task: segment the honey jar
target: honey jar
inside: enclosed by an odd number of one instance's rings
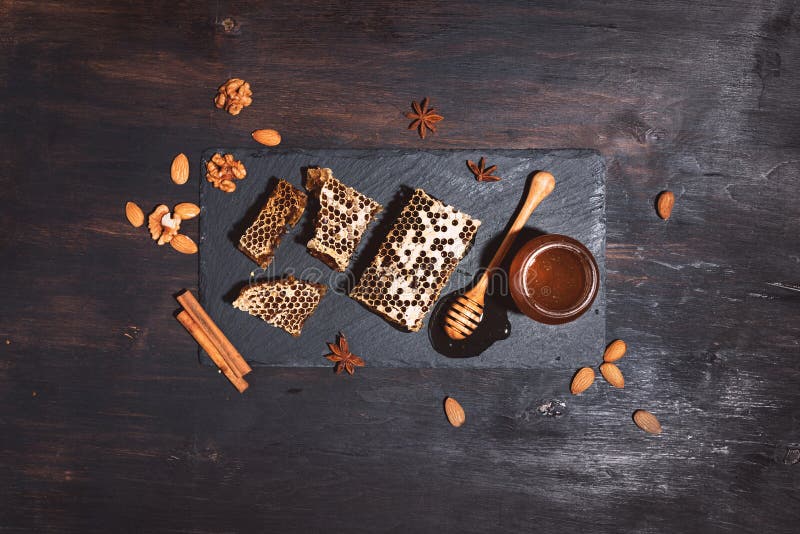
[[[525,244],[515,256],[511,264],[509,275],[509,286],[512,297],[519,309],[526,315],[539,322],[554,325],[566,323],[575,320],[590,308],[598,292],[600,275],[596,261],[590,251],[580,242],[567,236],[556,234],[548,234],[533,239]]]

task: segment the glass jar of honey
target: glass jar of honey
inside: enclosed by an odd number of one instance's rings
[[[591,252],[581,243],[567,236],[556,234],[549,234],[532,239],[521,248],[512,261],[509,276],[509,286],[512,297],[520,310],[529,317],[541,323],[556,325],[572,321],[578,318],[590,308],[598,292],[600,279],[598,266]]]

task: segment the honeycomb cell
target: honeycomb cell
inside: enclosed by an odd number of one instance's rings
[[[240,238],[238,248],[262,268],[266,268],[271,262],[283,235],[298,222],[306,207],[307,195],[284,180],[279,180],[278,184],[259,213],[255,220]]]

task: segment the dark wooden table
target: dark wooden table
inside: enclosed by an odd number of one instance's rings
[[[4,0],[0,2],[0,137],[3,146],[0,341],[0,532],[147,532],[797,532],[800,514],[800,8],[796,1],[744,2],[401,2],[131,2]],[[597,148],[608,162],[608,339],[625,338],[630,348],[622,366],[629,386],[616,391],[599,381],[593,391],[575,399],[566,389],[573,371],[553,360],[532,371],[360,370],[353,379],[336,376],[328,369],[255,369],[248,393],[240,397],[221,375],[197,363],[194,343],[173,318],[175,291],[197,285],[197,259],[157,247],[122,216],[126,200],[145,206],[196,199],[197,174],[183,188],[170,184],[168,170],[172,155],[185,151],[194,162],[208,145],[250,145],[249,131],[265,126],[280,129],[286,147]],[[231,75],[251,81],[256,101],[237,118],[212,107],[216,87]],[[423,141],[406,129],[408,103],[427,94],[445,117],[439,133]],[[457,430],[446,424],[441,407],[445,394],[457,397],[468,411],[468,424]],[[645,407],[660,416],[664,435],[651,438],[632,425],[631,413]],[[652,203],[661,189],[675,190],[677,202],[670,222],[657,220]],[[538,407],[554,398],[567,402],[562,417],[539,415]]]

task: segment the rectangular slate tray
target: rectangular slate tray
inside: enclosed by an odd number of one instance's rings
[[[605,339],[605,166],[599,153],[589,150],[294,150],[217,148],[204,151],[200,175],[205,177],[205,162],[216,152],[231,153],[247,167],[247,176],[232,194],[223,193],[201,178],[200,263],[200,302],[249,362],[272,366],[332,366],[323,356],[328,352],[326,342],[334,341],[339,330],[346,334],[353,352],[363,357],[371,367],[543,368],[548,367],[573,367],[585,361],[587,355],[601,355]],[[473,246],[460,264],[441,296],[468,285],[480,268],[488,263],[519,205],[528,179],[536,170],[547,170],[556,177],[556,188],[533,215],[506,259],[506,269],[515,251],[527,240],[544,233],[564,233],[584,243],[595,256],[601,272],[600,291],[591,309],[574,322],[558,326],[540,325],[520,313],[507,295],[492,297],[507,312],[512,335],[496,343],[476,358],[450,358],[435,351],[429,339],[428,325],[416,334],[400,331],[346,295],[377,249],[413,189],[418,188],[482,221]],[[312,234],[317,202],[311,200],[300,222],[284,238],[271,265],[264,271],[237,249],[238,238],[254,218],[280,176],[302,189],[303,168],[317,165],[331,168],[338,179],[382,203],[385,209],[365,234],[347,273],[335,273],[308,253],[305,246]],[[241,288],[249,282],[288,275],[329,284],[330,289],[298,339],[230,306]],[[467,168],[466,159],[476,161],[483,155],[503,179],[493,183],[478,183]],[[201,352],[201,359],[211,361]]]

